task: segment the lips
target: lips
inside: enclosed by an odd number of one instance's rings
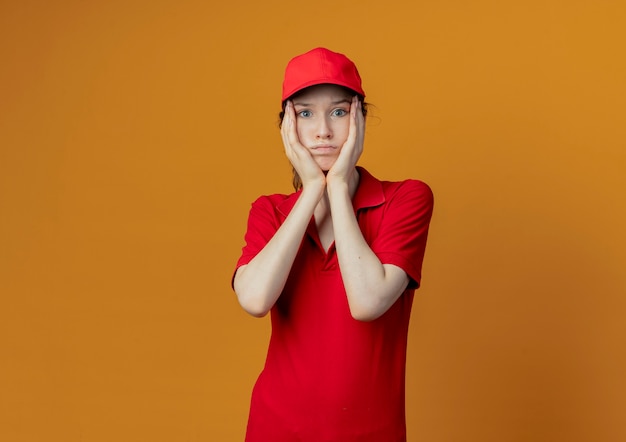
[[[311,148],[313,150],[317,152],[328,152],[333,151],[337,148],[336,147],[332,145],[325,144],[323,145],[316,145]]]

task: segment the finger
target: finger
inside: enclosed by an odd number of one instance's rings
[[[285,113],[283,119],[283,124],[281,128],[281,133],[286,151],[288,155],[297,155],[297,151],[300,144],[295,127],[295,117],[293,105],[292,101],[288,101],[285,108]]]
[[[290,121],[289,126],[287,129],[287,134],[289,146],[294,154],[299,158],[303,156],[307,157],[311,155],[301,142],[297,130],[297,119],[295,113],[295,109],[292,103],[290,109]]]
[[[282,133],[284,140],[288,142],[285,144],[290,144],[293,142],[293,138],[292,134],[294,126],[293,122],[294,118],[293,111],[293,106],[291,102],[292,101],[288,101],[285,107],[285,111],[282,129]]]
[[[306,164],[313,160],[306,148],[300,142],[296,127],[296,123],[295,110],[292,102],[288,101],[286,105],[283,120],[283,126],[281,129],[281,134],[282,136],[286,154],[291,163],[301,176],[302,178],[303,167],[307,167]]]
[[[358,101],[355,95],[352,99],[350,110],[350,122],[348,136],[344,145],[345,146],[349,146],[353,145],[356,139],[357,131],[357,105]]]
[[[289,112],[289,124],[287,130],[287,134],[292,148],[300,144],[296,128],[296,122],[295,111],[292,103],[290,101]]]
[[[356,163],[362,152],[363,134],[363,120],[360,102],[355,95],[351,104],[351,116],[348,135],[340,156],[345,153],[346,161]]]
[[[358,138],[361,144],[362,144],[364,139],[365,125],[365,118],[363,114],[363,104],[359,99],[358,101],[357,113],[358,131]]]
[[[283,140],[283,144],[287,147],[287,138],[286,136],[287,132],[287,128],[289,125],[290,118],[289,115],[289,109],[290,103],[288,100],[285,105],[281,127],[281,136]]]

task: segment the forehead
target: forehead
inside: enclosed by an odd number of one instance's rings
[[[329,84],[322,84],[318,85],[314,85],[304,89],[293,97],[294,102],[298,101],[325,100],[338,101],[346,99],[350,100],[354,94],[346,88],[337,85]]]

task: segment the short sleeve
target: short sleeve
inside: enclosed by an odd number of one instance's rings
[[[421,271],[434,201],[433,194],[429,186],[421,181],[413,180],[402,181],[388,196],[378,232],[370,247],[383,264],[392,264],[402,268],[410,278],[409,288],[418,288],[421,280]]]
[[[248,218],[247,229],[245,236],[245,244],[242,249],[242,253],[236,264],[235,270],[233,274],[233,280],[237,269],[241,266],[247,264],[261,251],[274,235],[280,226],[280,221],[273,203],[270,198],[266,196],[262,196],[252,203]]]

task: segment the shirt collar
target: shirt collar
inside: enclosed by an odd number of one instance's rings
[[[356,166],[360,177],[358,186],[353,199],[353,205],[355,212],[364,208],[379,206],[385,202],[385,196],[383,190],[382,183],[361,166]],[[302,191],[300,190],[289,195],[277,205],[277,210],[285,217],[289,214]]]
[[[373,176],[365,169],[362,167],[356,166],[360,176],[359,185],[353,198],[353,204],[355,211],[365,208],[379,206],[385,202],[385,196],[383,191],[383,187],[381,182]]]

